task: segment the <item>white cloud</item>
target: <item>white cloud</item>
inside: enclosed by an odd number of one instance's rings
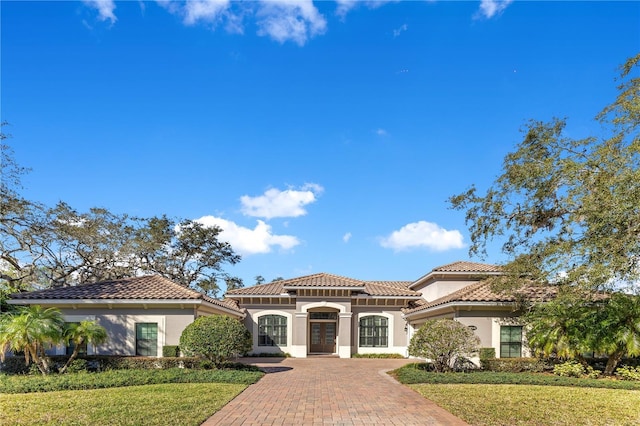
[[[184,10],[184,23],[188,25],[193,25],[199,21],[210,22],[214,22],[220,18],[222,13],[230,6],[230,0],[190,0],[185,3]]]
[[[83,3],[92,8],[96,9],[98,12],[98,16],[101,21],[105,21],[110,20],[111,24],[116,23],[117,19],[114,13],[115,8],[116,8],[114,0],[83,0]]]
[[[408,25],[406,24],[404,24],[398,28],[393,30],[393,34],[394,38],[400,36],[402,32],[407,31],[408,29]]]
[[[496,15],[501,13],[511,4],[513,0],[481,0],[480,9],[479,7],[478,15],[488,18],[491,18]]]
[[[298,190],[294,189],[288,189],[283,191],[274,188],[267,190],[262,196],[252,197],[245,195],[240,198],[242,206],[242,213],[248,216],[270,219],[276,217],[298,217],[306,214],[305,206],[316,201],[318,196],[323,192],[323,188],[319,185],[315,184],[306,184]]]
[[[387,136],[388,134],[388,133],[385,129],[379,128],[374,132],[379,136]]]
[[[350,238],[351,240],[352,234],[349,232],[348,232],[342,237],[344,238],[342,238],[345,243],[349,242]]]
[[[205,226],[217,226],[222,229],[220,236],[220,240],[230,243],[235,252],[242,255],[246,255],[270,253],[274,247],[278,247],[284,250],[288,250],[300,244],[300,241],[295,236],[287,235],[277,235],[272,232],[271,226],[260,220],[257,221],[257,226],[253,229],[243,227],[225,219],[208,215],[195,220]]]
[[[260,8],[257,13],[258,35],[268,36],[273,39],[281,43],[288,41],[292,41],[301,46],[305,44],[308,39],[316,35],[323,34],[326,30],[327,23],[324,17],[313,4],[312,0],[262,0]]]
[[[447,230],[434,223],[422,221],[405,225],[399,230],[392,232],[387,238],[382,238],[380,242],[382,247],[389,248],[398,251],[414,248],[427,248],[434,251],[445,251],[451,249],[456,249],[464,247],[463,238],[462,234],[457,230]]]
[[[388,3],[394,2],[398,2],[401,0],[336,0],[337,6],[336,13],[339,17],[344,18],[349,11],[353,9],[357,6],[363,5],[370,9],[375,9],[384,5]]]

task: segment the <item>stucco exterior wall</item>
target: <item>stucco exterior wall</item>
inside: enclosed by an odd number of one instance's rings
[[[135,355],[135,324],[145,322],[158,324],[158,356],[162,356],[162,345],[178,345],[180,336],[185,327],[194,320],[194,312],[192,308],[160,308],[156,309],[130,308],[103,308],[71,309],[65,308],[61,310],[67,322],[77,322],[85,319],[94,320],[106,329],[108,338],[106,343],[88,349],[90,353],[102,355]],[[56,353],[63,353],[64,347],[57,349]]]
[[[396,353],[407,356],[407,331],[405,331],[405,322],[399,307],[386,307],[365,306],[353,308],[352,327],[351,336],[352,334],[351,351],[352,354],[358,353],[360,354],[375,353]],[[359,323],[361,318],[370,315],[380,315],[388,318],[388,328],[389,338],[387,347],[360,347],[359,343],[360,329]]]
[[[294,339],[294,333],[299,331],[295,329],[294,322],[294,318],[295,308],[291,305],[273,304],[275,305],[262,305],[258,306],[254,305],[243,306],[246,310],[247,315],[244,320],[244,324],[251,333],[253,342],[253,348],[252,353],[256,354],[265,353],[276,353],[280,352],[291,353]],[[281,315],[287,317],[287,344],[276,346],[258,346],[258,318],[263,315]]]
[[[477,280],[435,280],[412,289],[421,293],[423,298],[429,302],[448,295],[469,285],[477,282]]]

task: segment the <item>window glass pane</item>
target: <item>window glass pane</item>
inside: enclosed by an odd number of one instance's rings
[[[359,343],[361,347],[388,347],[388,319],[381,316],[367,316],[360,319]]]
[[[259,330],[258,343],[259,346],[268,346],[287,345],[287,318],[280,315],[263,315],[258,320],[258,332]]]
[[[157,356],[157,323],[136,323],[136,355],[141,356]]]
[[[522,326],[502,326],[500,332],[500,357],[505,358],[522,357]]]

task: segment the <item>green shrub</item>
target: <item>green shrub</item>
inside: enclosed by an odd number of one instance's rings
[[[576,361],[571,360],[554,366],[553,371],[554,374],[563,377],[582,377],[585,373],[585,367],[581,364]]]
[[[386,359],[403,359],[406,357],[402,355],[395,353],[384,353],[360,354],[356,353],[351,355],[352,358],[363,358]]]
[[[264,373],[257,371],[245,371],[225,369],[221,370],[211,370],[207,371],[174,368],[163,370],[117,370],[98,373],[72,373],[59,375],[37,376],[12,376],[0,375],[0,393],[18,393],[45,392],[63,390],[73,390],[92,389],[170,383],[227,383],[250,384],[254,383],[262,377]]]
[[[179,357],[180,355],[179,346],[177,345],[164,345],[162,351],[162,356],[165,357]]]
[[[545,370],[546,366],[544,362],[536,358],[495,358],[483,359],[481,358],[480,363],[483,370],[494,372],[511,372],[515,373],[522,372],[541,372]]]
[[[621,366],[616,369],[615,375],[622,380],[640,381],[640,367]]]
[[[441,372],[451,371],[454,367],[455,360],[460,357],[467,357],[478,351],[477,350],[480,340],[468,327],[457,321],[446,319],[440,319],[436,320],[427,320],[415,333],[412,337],[408,349],[408,353],[412,356],[428,359],[432,362],[436,371]]]
[[[83,359],[74,359],[68,367],[67,370],[68,373],[75,373],[84,371],[88,371],[88,365],[87,360]]]
[[[488,372],[448,373],[444,374],[427,371],[427,367],[423,364],[418,365],[410,364],[391,372],[401,383],[410,384],[426,383],[431,384],[507,384],[530,385],[584,387],[618,389],[640,390],[640,383],[629,381],[602,379],[597,379],[566,377],[545,374],[533,373]]]
[[[25,361],[24,356],[9,356],[4,359],[4,361],[0,363],[0,372],[7,374],[27,374],[29,371],[29,366],[26,365]]]
[[[224,361],[233,357],[246,353],[251,349],[252,343],[251,335],[244,325],[239,321],[231,317],[219,315],[213,315],[198,318],[184,329],[180,338],[180,347],[186,356],[198,356],[206,358],[216,365],[220,365]]]
[[[480,348],[479,351],[479,356],[480,360],[489,359],[495,358],[495,354],[496,354],[495,348],[490,347],[492,348]]]

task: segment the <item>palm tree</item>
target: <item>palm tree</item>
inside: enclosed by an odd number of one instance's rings
[[[608,356],[604,374],[611,375],[623,357],[640,355],[640,296],[619,293],[615,293],[598,308],[591,318],[591,343],[595,350]]]
[[[26,365],[33,361],[43,375],[49,373],[49,365],[45,353],[46,346],[60,342],[63,336],[64,320],[60,311],[55,308],[44,308],[38,305],[20,308],[17,312],[3,314],[0,323],[0,359],[4,360],[7,349],[16,352],[24,351]]]
[[[60,371],[61,374],[66,372],[68,367],[78,356],[81,346],[86,343],[94,344],[99,344],[104,343],[107,339],[107,334],[105,328],[99,325],[95,321],[85,320],[78,323],[72,323],[68,324],[64,332],[64,340],[67,342],[71,342],[75,345],[73,351],[70,357]]]
[[[537,354],[545,357],[554,356],[567,359],[576,358],[582,360],[582,353],[587,352],[585,320],[589,317],[590,307],[582,302],[560,298],[547,303],[536,305],[524,318],[528,325],[527,330],[528,346]]]

